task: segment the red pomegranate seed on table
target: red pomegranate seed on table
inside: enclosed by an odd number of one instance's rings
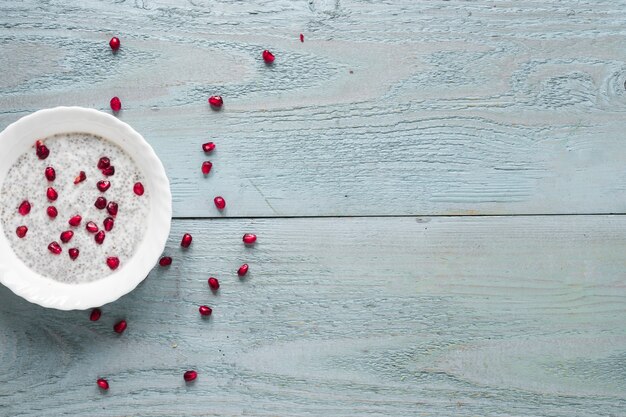
[[[46,211],[47,211],[47,215],[51,218],[56,218],[58,214],[57,208],[53,206],[49,206]]]
[[[199,305],[199,311],[200,315],[205,316],[210,316],[212,313],[212,309],[209,307],[205,305],[201,305],[200,307]]]
[[[100,209],[100,210],[105,208],[107,204],[107,202],[106,198],[102,197],[98,197],[95,202],[94,205],[96,208]]]
[[[112,201],[108,203],[106,207],[108,212],[110,215],[115,217],[117,215],[118,211],[118,204],[115,202]]]
[[[79,255],[79,251],[80,252],[78,248],[70,248],[68,251],[69,256],[71,260],[75,260]]]
[[[113,328],[116,333],[120,334],[124,332],[125,331],[127,327],[127,323],[125,320],[121,320],[115,324]]]
[[[219,109],[220,108],[223,106],[223,100],[221,96],[217,95],[216,96],[212,96],[208,99],[208,103],[215,109]]]
[[[99,388],[106,391],[107,390],[109,389],[109,384],[107,380],[103,378],[100,378],[96,381]]]
[[[211,153],[215,148],[216,147],[214,143],[212,142],[208,142],[203,144],[202,143],[202,148],[205,153]]]
[[[23,216],[25,216],[29,214],[31,209],[31,205],[27,200],[23,200],[18,209],[18,212]]]
[[[223,197],[219,196],[218,196],[214,198],[214,203],[216,207],[218,210],[222,210],[226,207],[226,203]]]
[[[202,164],[201,168],[202,172],[204,175],[208,175],[210,172],[212,168],[212,163],[209,161],[204,161]]]
[[[105,168],[101,171],[104,176],[113,176],[115,172],[115,168],[114,166],[110,166],[107,168]]]
[[[60,235],[60,240],[64,243],[65,243],[69,242],[72,238],[74,234],[74,232],[70,230],[69,230],[62,232]]]
[[[104,242],[106,235],[104,231],[101,230],[95,234],[94,239],[96,243],[100,245]]]
[[[28,230],[27,226],[18,226],[16,229],[16,235],[20,238],[24,238],[26,235],[28,231]]]
[[[48,157],[50,152],[46,145],[43,144],[40,140],[36,141],[36,153],[38,157],[40,160],[44,160]]]
[[[182,238],[181,241],[180,246],[187,248],[191,245],[192,241],[192,237],[190,234],[186,233],[185,233]]]
[[[113,51],[117,51],[120,48],[121,44],[120,40],[116,37],[112,37],[109,42],[110,47]]]
[[[98,190],[102,192],[105,192],[110,188],[110,184],[111,185],[109,181],[101,180],[97,182],[97,186]]]
[[[98,162],[97,164],[97,168],[101,170],[109,167],[110,165],[110,159],[107,157],[101,157]]]
[[[80,225],[82,218],[80,215],[73,215],[68,221],[69,224],[74,227]]]
[[[54,188],[50,187],[49,187],[46,192],[46,195],[49,201],[53,201],[57,200],[58,196],[58,194],[56,190]]]
[[[172,258],[168,256],[165,256],[159,259],[159,265],[163,267],[171,265],[172,261]]]
[[[301,42],[304,42],[304,35],[301,33],[299,36]]]
[[[85,171],[80,171],[78,176],[76,176],[74,180],[74,184],[77,184],[86,180],[86,175]]]
[[[58,242],[54,241],[55,242],[51,242],[48,246],[48,250],[52,253],[56,255],[59,255],[62,251],[62,249]]]
[[[122,106],[121,103],[120,99],[117,97],[113,97],[110,101],[110,107],[112,111],[117,113],[118,112],[120,111]]]
[[[143,195],[145,191],[144,188],[143,184],[140,182],[136,182],[133,187],[133,191],[136,195],[141,196]]]
[[[196,371],[192,370],[187,370],[183,375],[183,377],[186,382],[190,382],[195,380],[197,378],[198,374]]]
[[[119,258],[115,257],[108,257],[106,260],[107,265],[108,265],[111,270],[114,270],[118,268],[120,263]]]
[[[243,241],[246,245],[250,245],[255,243],[257,239],[257,236],[254,234],[253,234],[248,233],[244,234],[242,239]]]
[[[100,309],[99,308],[95,308],[91,311],[90,316],[90,321],[98,321],[100,318],[102,313]]]
[[[270,64],[274,62],[275,58],[275,56],[268,50],[264,50],[262,54],[263,60],[266,62],[264,63]]]
[[[45,170],[45,176],[47,180],[51,182],[55,180],[56,178],[56,173],[54,168],[52,167],[47,167]]]
[[[217,278],[211,277],[208,280],[208,284],[211,290],[216,291],[219,289],[219,282]]]
[[[86,230],[90,233],[94,233],[98,232],[99,229],[95,222],[91,221],[89,221],[86,225]]]
[[[237,272],[238,276],[244,276],[248,273],[249,267],[249,265],[248,264],[244,264],[240,266]]]
[[[103,222],[104,230],[107,231],[107,232],[112,230],[114,226],[114,219],[111,217],[107,217]]]

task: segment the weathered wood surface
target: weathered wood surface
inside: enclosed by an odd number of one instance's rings
[[[34,110],[59,105],[78,105],[106,109],[111,96],[120,95],[125,110],[119,116],[140,131],[162,156],[173,184],[175,217],[219,216],[210,201],[220,193],[230,202],[225,216],[271,216],[558,213],[617,213],[625,210],[626,64],[624,1],[442,1],[404,0],[389,2],[359,0],[193,1],[152,0],[116,1],[6,1],[0,2],[0,128]],[[199,144],[210,138],[218,142],[219,150],[212,158],[216,170],[209,181],[201,177]],[[222,93],[226,103],[223,112],[211,112],[206,102],[208,95]],[[265,67],[259,55],[267,47],[278,55],[274,67]],[[114,56],[106,44],[111,35],[120,35],[123,49]],[[297,40],[302,31],[306,42]]]
[[[176,220],[167,252],[175,258],[170,269],[157,269],[135,292],[106,307],[99,323],[89,322],[87,312],[57,312],[30,305],[0,287],[0,416],[57,416],[61,415],[140,416],[218,415],[291,416],[625,416],[626,275],[626,217],[620,216],[531,217],[208,220]],[[246,231],[259,233],[257,247],[244,249],[239,237]],[[194,245],[184,253],[178,245],[181,234],[189,230],[194,234]],[[196,383],[185,387],[181,372],[194,367],[201,373]],[[119,338],[110,326],[119,318],[127,318],[130,328]],[[217,297],[207,290],[206,277],[219,276],[222,286]],[[111,390],[103,396],[93,382],[100,375],[110,378]],[[215,312],[209,321],[198,318],[197,304],[210,304]],[[250,262],[251,275],[241,282],[234,272],[242,261]]]

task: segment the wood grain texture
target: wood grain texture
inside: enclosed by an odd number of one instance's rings
[[[223,216],[290,216],[554,213],[622,213],[626,208],[625,192],[626,65],[624,1],[464,1],[270,0],[260,2],[143,0],[116,1],[86,0],[81,2],[25,0],[0,2],[0,69],[0,128],[34,110],[59,105],[77,105],[106,109],[111,96],[121,96],[124,108],[120,116],[149,140],[163,160],[172,181],[175,217],[221,216],[210,204],[216,194],[224,195],[230,204]],[[205,181],[200,172],[200,143],[210,139],[218,143],[213,177]],[[223,112],[211,112],[206,102],[208,95],[222,93],[226,102]],[[259,56],[264,48],[271,48],[278,58],[274,66],[266,67]],[[111,35],[120,35],[123,49],[114,56],[106,45]],[[306,42],[297,40],[302,31]]]
[[[0,287],[0,416],[189,416],[193,415],[304,416],[626,416],[626,349],[625,216],[553,216],[549,217],[382,218],[350,219],[177,220],[166,252],[175,258],[169,269],[156,269],[136,291],[105,308],[100,322],[88,322],[88,313],[51,311],[33,306]],[[241,243],[241,235],[249,230],[259,235],[258,246],[248,250]],[[197,368],[201,375],[195,384],[184,386],[181,373],[188,368]],[[221,278],[220,294],[212,296],[205,281],[210,274]],[[112,324],[123,317],[129,321],[128,331],[119,337],[112,332]],[[99,375],[108,377],[112,388],[105,394],[98,392],[94,381]],[[215,309],[211,320],[201,320],[196,306],[207,303]],[[250,276],[240,282],[234,271],[245,260],[251,265]],[[187,252],[178,247],[181,234],[190,231],[195,240]]]

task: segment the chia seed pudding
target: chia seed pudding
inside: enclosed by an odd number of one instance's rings
[[[133,158],[118,146],[105,138],[87,133],[69,133],[51,136],[37,142],[37,151],[30,150],[19,157],[9,170],[0,191],[0,222],[7,238],[16,255],[30,268],[41,275],[60,282],[72,284],[94,281],[106,277],[114,272],[108,258],[118,258],[120,267],[131,258],[142,239],[146,228],[149,209],[149,190],[135,185],[145,182]],[[109,202],[118,203],[119,212],[96,208],[94,204],[98,197],[104,197]],[[96,238],[96,233],[86,229],[87,222],[94,222],[99,231],[104,231],[105,239]],[[97,166],[102,157],[108,158],[115,171],[111,176],[111,169],[105,170]],[[83,218],[78,226],[68,225],[68,219],[78,214]],[[24,216],[19,212],[23,201],[30,203],[30,212]],[[110,217],[115,221],[111,231],[105,231],[104,221]],[[73,231],[70,241],[64,243],[59,235],[66,231]],[[54,167],[55,177],[53,181],[48,181],[46,167]],[[110,181],[110,187],[103,192],[97,186],[99,181]],[[54,241],[61,247],[61,253],[57,254],[48,246]],[[53,187],[59,197],[52,202],[50,198],[49,187]],[[40,145],[45,145],[49,151],[43,159],[39,153]],[[49,206],[54,206],[59,214],[53,218],[48,213]],[[79,171],[84,171],[86,179],[79,181]],[[28,229],[25,235],[17,229],[25,225]],[[78,257],[71,247],[79,250]]]

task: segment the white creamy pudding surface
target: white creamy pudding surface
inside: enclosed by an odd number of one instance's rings
[[[39,141],[49,152],[39,152],[40,148],[36,145],[18,159],[10,168],[0,190],[0,221],[5,234],[15,254],[31,269],[44,276],[57,281],[71,284],[98,280],[111,274],[130,260],[142,239],[147,226],[150,192],[133,158],[115,144],[101,137],[86,133],[69,133],[52,136]],[[94,205],[99,196],[105,198],[108,206],[100,209]],[[80,224],[73,226],[67,222],[77,215],[81,217]],[[111,167],[103,169],[106,163],[102,158],[109,158]],[[109,188],[103,191],[107,185],[98,181],[109,181]],[[85,179],[80,181],[80,171],[85,173]],[[54,193],[48,189],[52,187],[58,196],[54,201]],[[55,175],[51,175],[49,168],[53,168]],[[112,203],[117,203],[117,214]],[[50,217],[56,212],[56,217]]]

